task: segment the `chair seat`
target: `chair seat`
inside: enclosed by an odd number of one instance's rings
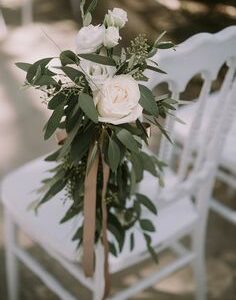
[[[196,103],[192,103],[184,106],[179,109],[177,113],[177,117],[184,121],[185,125],[175,121],[174,132],[174,138],[178,143],[183,144],[188,135],[190,128],[191,123],[193,119],[196,105]],[[221,157],[220,165],[223,167],[236,174],[236,144],[235,140],[236,130],[236,119],[232,125],[227,137]],[[202,126],[200,132],[200,136],[204,136],[203,132],[206,130],[211,115],[214,110],[214,108],[218,101],[220,101],[218,93],[213,93],[207,100],[206,110],[204,110]],[[198,147],[200,142],[195,140],[195,144],[194,147]]]
[[[39,208],[37,216],[34,211],[29,209],[29,205],[39,196],[36,191],[40,186],[40,181],[48,176],[48,170],[56,164],[45,162],[42,157],[38,159],[29,163],[15,171],[6,177],[2,184],[2,201],[14,218],[16,223],[36,242],[40,244],[44,247],[48,248],[70,261],[74,262],[79,260],[77,246],[77,242],[72,242],[71,238],[77,229],[81,220],[75,218],[63,224],[59,224],[65,212],[70,205],[69,201],[65,202],[63,191]],[[157,229],[157,233],[151,235],[155,245],[159,245],[165,242],[173,236],[184,230],[191,230],[192,226],[196,221],[198,217],[196,210],[190,199],[187,198],[170,205],[160,210],[158,216],[149,216],[153,221]],[[135,253],[130,251],[129,246],[129,241],[127,238],[123,251],[118,258],[110,256],[111,266],[111,271],[117,271],[122,262]],[[145,194],[145,190],[150,191],[157,191],[158,183],[153,176],[146,174],[140,189]],[[135,254],[146,252],[146,246],[142,234],[138,231],[135,232],[136,238]],[[158,194],[155,192],[150,196],[157,198]]]

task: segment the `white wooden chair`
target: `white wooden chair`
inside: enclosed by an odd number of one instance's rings
[[[217,179],[236,191],[236,119],[235,117],[233,124],[225,142],[223,151],[221,156],[220,165],[217,174]],[[217,52],[217,56],[210,57],[211,60],[215,60],[214,64],[220,66],[227,62],[229,68],[231,68],[230,78],[236,75],[234,66],[229,58],[236,57],[236,26],[232,26],[217,34],[219,41],[219,45],[216,46],[221,48],[221,50]],[[180,151],[187,138],[190,128],[191,122],[194,116],[194,112],[198,103],[191,103],[190,105],[186,105],[178,110],[177,115],[179,118],[185,121],[185,125],[178,123],[175,124],[173,132],[173,137],[179,146],[175,148],[176,153]],[[212,210],[236,226],[236,210],[235,210],[224,204],[218,198],[211,198],[210,206]],[[219,101],[223,102],[225,93],[222,95],[222,90],[208,95],[207,104],[200,129],[202,133],[206,129],[213,106],[217,105]],[[192,144],[192,151],[198,151],[199,145],[197,137]],[[225,40],[224,45],[220,46],[221,39],[223,36]],[[223,89],[228,90],[227,85]]]
[[[158,282],[177,270],[189,264],[193,267],[196,285],[196,300],[206,300],[206,283],[204,263],[204,245],[208,206],[208,200],[211,194],[216,169],[225,135],[229,128],[236,104],[233,97],[236,93],[236,82],[224,100],[224,108],[217,106],[206,131],[192,171],[187,175],[186,159],[189,155],[189,146],[187,142],[183,151],[184,155],[181,164],[180,170],[177,175],[170,169],[166,170],[167,185],[165,189],[160,192],[156,179],[147,174],[139,187],[140,191],[150,196],[160,209],[158,217],[146,215],[152,219],[159,231],[152,235],[153,243],[158,252],[167,249],[173,250],[177,256],[176,260],[161,269],[156,265],[156,272],[110,298],[114,300],[128,299],[142,290]],[[70,273],[83,284],[92,291],[94,300],[100,300],[102,292],[102,248],[99,244],[96,251],[97,263],[93,280],[84,277],[79,261],[76,245],[71,239],[80,220],[75,219],[63,225],[58,224],[66,209],[67,204],[61,204],[61,195],[44,205],[36,216],[27,208],[36,195],[32,191],[38,187],[40,180],[46,176],[45,172],[52,166],[48,163],[44,162],[42,157],[17,170],[6,177],[2,184],[2,198],[5,210],[5,231],[6,259],[9,295],[10,300],[16,300],[18,293],[17,289],[18,283],[17,260],[21,261],[39,277],[60,299],[71,300],[76,298],[63,288],[60,283],[39,264],[30,254],[17,243],[16,228],[21,229],[42,247]],[[218,37],[206,34],[199,34],[179,46],[178,51],[169,53],[171,59],[165,63],[165,69],[169,66],[170,71],[168,77],[163,79],[168,82],[174,98],[178,98],[179,93],[183,90],[193,75],[197,73],[203,73],[205,82],[201,94],[201,107],[204,111],[206,97],[208,93],[212,80],[219,68],[203,57],[217,50]],[[135,229],[136,243],[134,251],[130,253],[128,239],[125,243],[124,250],[118,258],[110,256],[110,270],[112,274],[136,265],[149,257],[140,231]],[[185,248],[179,241],[186,235],[190,235],[192,243],[190,249]],[[162,81],[162,77],[157,74],[153,75],[149,85],[152,89]],[[161,157],[167,156],[163,149],[165,142],[161,144]],[[201,62],[193,68],[192,64],[197,58]],[[193,139],[192,135],[195,127],[190,132],[189,140]],[[225,85],[232,85],[227,79]],[[224,36],[220,41],[224,46]],[[168,120],[168,127],[172,123]],[[179,73],[180,68],[183,73]],[[195,117],[195,121],[200,119]]]

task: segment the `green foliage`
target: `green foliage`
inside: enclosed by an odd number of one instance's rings
[[[146,208],[154,214],[157,215],[157,211],[156,207],[150,199],[146,196],[142,194],[136,194],[137,199],[141,205],[145,206]]]
[[[69,64],[76,64],[76,66],[79,62],[79,59],[77,55],[73,52],[70,50],[66,50],[62,52],[61,51],[60,58],[60,59],[62,66],[65,66]]]
[[[108,159],[109,165],[112,171],[115,172],[117,169],[120,162],[120,149],[116,142],[111,138],[109,139],[108,152]]]
[[[18,62],[20,63],[16,63],[16,66],[24,71],[28,72],[28,71],[31,66],[32,65],[28,63],[24,63]]]
[[[61,93],[57,93],[56,95],[52,97],[53,98],[49,101],[48,105],[48,109],[53,110],[57,109],[55,108],[62,106],[60,105],[65,105],[66,99],[66,98],[65,94]]]
[[[142,230],[150,232],[155,232],[155,227],[152,222],[148,219],[141,219],[140,222],[140,226],[142,229]]]
[[[126,148],[132,152],[139,152],[139,149],[136,141],[133,136],[129,131],[125,129],[120,129],[122,130],[118,131],[117,136],[116,134],[117,137],[120,141]]]
[[[108,215],[108,229],[111,235],[109,242],[109,250],[115,257],[122,251],[126,239],[129,238],[130,252],[135,248],[135,231],[127,235],[130,228],[137,228],[142,231],[147,248],[156,260],[156,255],[151,243],[151,234],[155,231],[155,227],[148,217],[143,218],[143,211],[146,210],[151,214],[157,215],[156,205],[147,196],[136,192],[136,184],[143,179],[145,170],[161,181],[161,174],[165,165],[154,156],[142,151],[143,141],[147,144],[149,139],[146,124],[137,119],[134,123],[128,123],[117,125],[99,122],[99,115],[94,102],[94,93],[91,88],[88,76],[80,65],[81,60],[85,60],[106,66],[113,66],[116,70],[116,75],[129,74],[136,80],[147,81],[145,70],[166,74],[164,70],[160,69],[157,63],[150,59],[161,49],[168,49],[174,46],[171,42],[162,42],[163,34],[151,45],[145,35],[140,35],[131,42],[128,48],[120,50],[120,55],[114,54],[112,49],[103,48],[101,52],[85,54],[77,54],[70,50],[62,51],[59,56],[59,66],[52,66],[53,57],[41,59],[32,64],[19,62],[15,65],[26,72],[25,85],[43,91],[43,101],[51,111],[51,115],[44,129],[44,139],[50,139],[58,129],[64,129],[67,138],[61,143],[56,151],[48,156],[45,161],[57,161],[57,166],[50,171],[50,178],[43,180],[41,191],[45,191],[38,206],[52,199],[57,194],[62,191],[66,201],[70,201],[70,207],[61,220],[61,224],[77,217],[81,218],[81,223],[73,237],[73,241],[78,241],[78,247],[83,243],[83,233],[84,185],[86,174],[90,169],[96,157],[99,156],[99,162],[97,182],[96,233],[95,243],[101,236],[102,221],[101,196],[103,182],[102,157],[111,169],[105,201]],[[143,108],[144,118],[148,125],[152,124],[160,129],[163,134],[169,139],[168,134],[159,121],[159,117],[166,118],[175,108],[176,102],[167,95],[155,98],[151,90],[139,83],[140,95],[140,104]],[[92,13],[98,4],[97,0],[86,1],[81,0],[80,5],[84,27],[92,22]]]
[[[87,94],[83,93],[81,93],[78,100],[79,106],[88,118],[92,120],[94,123],[98,123],[98,114],[93,101],[92,97]]]
[[[79,54],[80,57],[95,63],[102,64],[100,65],[116,66],[116,61],[115,63],[114,59],[109,57],[96,54]]]
[[[157,117],[158,117],[159,113],[157,105],[153,94],[148,88],[143,85],[140,84],[139,87],[141,95],[140,102],[139,100],[140,105],[144,108],[146,112]]]
[[[172,42],[168,41],[169,42],[161,42],[154,45],[157,49],[169,49],[174,47],[175,46]]]
[[[84,74],[81,72],[71,67],[65,66],[63,67],[61,67],[61,69],[71,80],[77,84],[80,83],[82,77],[82,79],[84,78]]]
[[[64,104],[60,104],[60,105],[56,107],[56,108],[52,114],[46,125],[45,132],[44,136],[45,140],[49,139],[54,133],[58,127],[62,118],[62,117],[64,114]]]

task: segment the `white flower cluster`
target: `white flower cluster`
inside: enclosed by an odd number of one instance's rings
[[[113,11],[109,10],[107,15],[105,17],[104,24],[95,26],[93,25],[85,26],[78,32],[76,40],[77,48],[77,52],[80,54],[91,53],[96,52],[100,47],[104,46],[109,49],[115,47],[119,42],[121,38],[119,33],[119,29],[124,27],[128,20],[127,13],[122,9],[118,8],[114,8]]]
[[[80,66],[86,77],[93,92],[94,103],[98,112],[100,122],[111,123],[116,125],[125,123],[134,122],[141,116],[143,109],[139,103],[140,97],[139,87],[137,81],[130,75],[115,75],[116,71],[116,67],[108,66],[99,64],[86,60],[81,60]],[[110,49],[116,46],[121,38],[119,32],[120,28],[123,28],[128,20],[126,12],[119,8],[114,8],[113,11],[109,10],[104,20],[104,24],[95,26],[91,25],[82,28],[77,35],[77,50],[78,54],[83,54],[94,53],[103,47]]]

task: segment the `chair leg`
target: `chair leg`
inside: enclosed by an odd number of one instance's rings
[[[196,256],[192,264],[195,281],[195,288],[196,290],[195,295],[195,299],[198,300],[206,300],[207,298],[207,280],[206,276],[205,259],[205,236],[204,236],[199,234],[199,229],[193,233],[192,240],[192,242],[193,250]]]
[[[17,300],[18,298],[18,265],[17,258],[14,253],[14,249],[16,241],[16,228],[11,216],[9,212],[5,209],[4,216],[5,239],[6,266],[7,280],[8,294],[9,300]]]

